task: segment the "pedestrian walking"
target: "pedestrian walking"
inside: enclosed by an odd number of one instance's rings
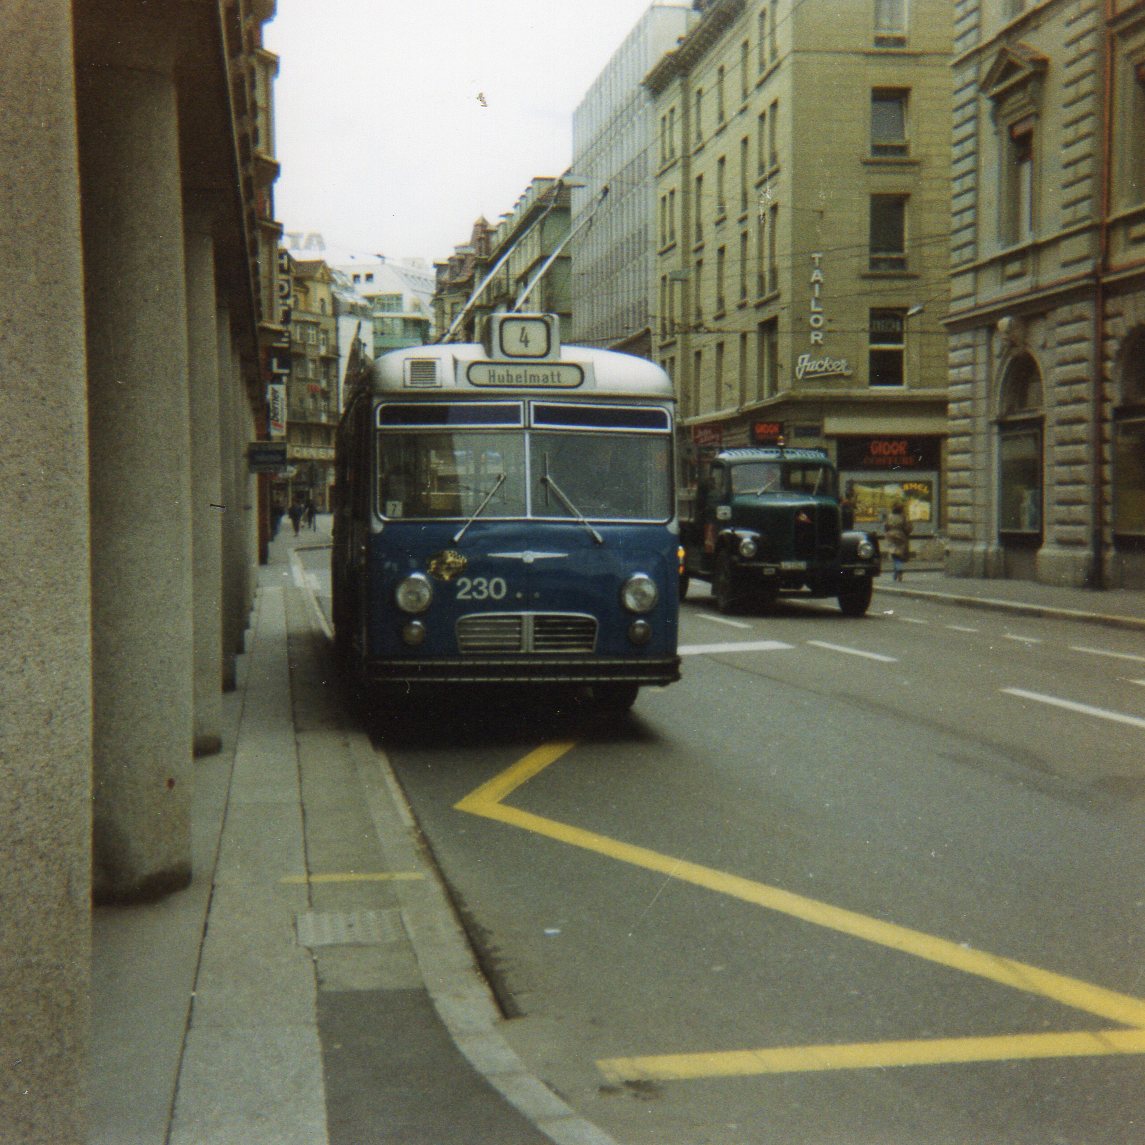
[[[884,538],[892,559],[894,581],[903,581],[903,566],[909,558],[909,540],[912,526],[901,501],[895,501],[884,523]]]
[[[300,527],[304,512],[302,504],[297,500],[291,503],[289,511],[289,515],[293,528],[294,534],[299,536]]]
[[[306,508],[306,523],[311,530],[316,530],[317,526],[316,522],[317,518],[317,507],[312,499],[308,501]]]

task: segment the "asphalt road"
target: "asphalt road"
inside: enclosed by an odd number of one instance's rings
[[[605,721],[575,701],[509,696],[465,702],[454,693],[380,736],[509,1018],[504,1033],[528,1065],[580,1113],[628,1145],[746,1144],[821,1145],[1071,1145],[1145,1142],[1145,927],[1145,653],[1139,634],[1052,620],[1017,618],[877,594],[870,616],[849,621],[828,602],[786,607],[773,616],[720,617],[696,585],[682,615],[683,681],[642,694],[629,718]]]

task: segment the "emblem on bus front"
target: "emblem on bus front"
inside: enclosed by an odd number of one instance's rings
[[[466,557],[460,553],[452,550],[445,550],[429,558],[427,570],[433,578],[446,582],[453,580],[465,570],[468,562]]]

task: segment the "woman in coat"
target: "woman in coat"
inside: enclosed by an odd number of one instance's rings
[[[903,567],[909,556],[909,538],[912,526],[905,512],[903,502],[895,501],[885,521],[884,540],[892,558],[894,581],[901,581],[903,577]]]

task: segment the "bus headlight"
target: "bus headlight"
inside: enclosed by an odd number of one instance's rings
[[[857,547],[857,554],[860,559],[865,560],[869,560],[873,558],[875,554],[875,547],[872,541],[867,538],[863,538],[859,543]]]
[[[621,589],[621,602],[624,608],[630,612],[637,613],[646,613],[650,611],[656,606],[659,596],[658,588],[652,578],[646,574],[636,573],[627,580]]]
[[[427,576],[421,573],[414,573],[399,582],[395,591],[395,600],[401,610],[410,614],[420,614],[427,610],[433,598],[433,587]]]

